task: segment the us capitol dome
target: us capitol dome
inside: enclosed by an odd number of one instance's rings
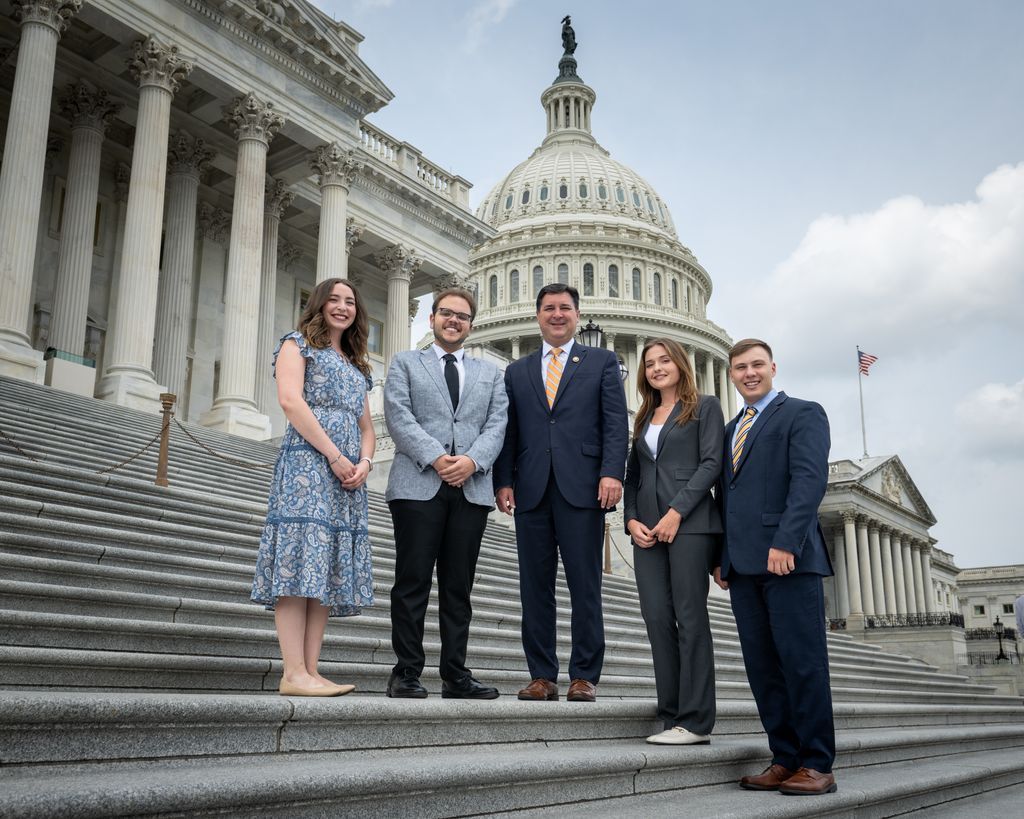
[[[485,197],[476,215],[498,232],[470,252],[470,282],[478,291],[479,310],[470,343],[489,346],[514,360],[541,346],[535,315],[535,297],[542,285],[557,281],[572,284],[580,292],[581,325],[602,330],[583,343],[597,342],[618,354],[630,409],[637,409],[636,375],[643,346],[650,337],[671,337],[687,348],[701,392],[719,396],[727,416],[736,410],[735,394],[727,377],[727,352],[732,343],[725,330],[707,319],[706,309],[713,289],[710,275],[678,237],[667,204],[644,178],[612,157],[593,137],[590,121],[597,94],[576,74],[575,41],[570,28],[557,79],[540,96],[548,131],[541,145],[502,179]]]

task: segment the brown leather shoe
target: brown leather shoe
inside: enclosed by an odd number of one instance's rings
[[[795,772],[781,765],[773,763],[760,774],[744,776],[740,779],[739,784],[741,788],[750,790],[769,791],[778,790],[781,784],[795,775]]]
[[[539,678],[533,680],[528,686],[518,692],[518,700],[547,701],[558,700],[559,694],[558,687],[555,683],[545,679]]]
[[[823,773],[802,766],[794,775],[779,785],[778,791],[787,795],[820,795],[834,792],[838,789],[832,773]]]
[[[588,681],[581,679],[576,679],[571,682],[567,695],[567,701],[586,702],[594,702],[596,699],[596,685]]]

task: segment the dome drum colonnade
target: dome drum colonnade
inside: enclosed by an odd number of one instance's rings
[[[575,59],[566,53],[561,60],[559,77],[541,95],[548,134],[530,158],[511,171],[485,198],[476,215],[499,232],[474,250],[470,255],[471,281],[479,293],[480,309],[474,328],[474,343],[491,345],[514,360],[539,346],[536,330],[534,298],[543,284],[559,281],[575,286],[581,294],[581,314],[603,328],[606,346],[617,353],[628,369],[626,392],[631,410],[640,405],[635,383],[642,349],[648,339],[666,335],[686,347],[701,391],[719,396],[727,416],[736,413],[736,396],[728,378],[727,352],[731,342],[724,330],[706,318],[706,306],[712,291],[711,278],[689,250],[679,242],[667,206],[648,183],[628,167],[612,159],[591,134],[591,113],[597,94],[577,76]]]
[[[105,127],[122,106],[136,113],[130,160],[118,166],[115,260],[110,282],[102,374],[94,390],[100,398],[157,412],[164,388],[179,393],[186,385],[188,339],[196,319],[194,267],[204,239],[230,225],[224,283],[218,384],[202,423],[249,437],[269,437],[267,362],[275,335],[275,279],[279,255],[296,251],[278,240],[280,222],[293,203],[303,205],[295,222],[318,237],[315,279],[347,275],[353,247],[362,240],[360,268],[386,281],[383,358],[409,346],[409,309],[413,277],[423,271],[417,290],[430,290],[429,280],[458,267],[460,255],[489,232],[468,214],[468,183],[435,168],[414,150],[357,119],[387,103],[391,94],[367,69],[360,74],[361,88],[348,81],[344,39],[357,44],[359,35],[337,23],[327,42],[317,31],[327,17],[297,2],[291,22],[257,19],[259,12],[232,0],[204,3],[187,0],[147,3],[118,0],[87,7],[88,19],[74,33],[74,45],[58,52],[58,42],[83,11],[81,0],[12,0],[20,31],[0,186],[0,282],[5,294],[0,312],[0,372],[33,381],[42,380],[41,357],[26,332],[31,312],[55,73],[100,78],[120,99],[79,80],[59,104],[71,127],[71,149],[61,223],[59,260],[46,341],[72,356],[83,356],[85,342],[99,180]],[[292,98],[288,80],[239,46],[250,46],[269,33],[283,49],[302,41],[317,48],[297,49],[288,69],[331,98],[331,104]],[[419,234],[427,253],[410,251],[410,237],[392,228],[380,200],[431,210],[432,226]],[[198,200],[201,176],[213,165],[220,174],[220,198],[231,201],[231,215]],[[362,226],[347,214],[350,188],[361,173],[372,193]],[[108,49],[88,63],[75,51],[86,33]],[[414,179],[415,196],[398,184],[381,187],[396,170]],[[305,69],[304,61],[336,79],[333,87]],[[287,133],[283,151],[267,157],[277,133]],[[184,121],[204,139],[172,125]],[[191,76],[187,98],[174,100]]]

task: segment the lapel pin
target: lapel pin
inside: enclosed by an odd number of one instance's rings
[[[572,358],[572,362],[574,363],[578,363],[580,360],[579,356],[573,356]]]

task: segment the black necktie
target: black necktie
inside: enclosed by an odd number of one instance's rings
[[[442,356],[445,363],[444,372],[445,378],[452,403],[453,411],[457,409],[459,398],[459,374],[456,365],[456,357],[449,353]]]

